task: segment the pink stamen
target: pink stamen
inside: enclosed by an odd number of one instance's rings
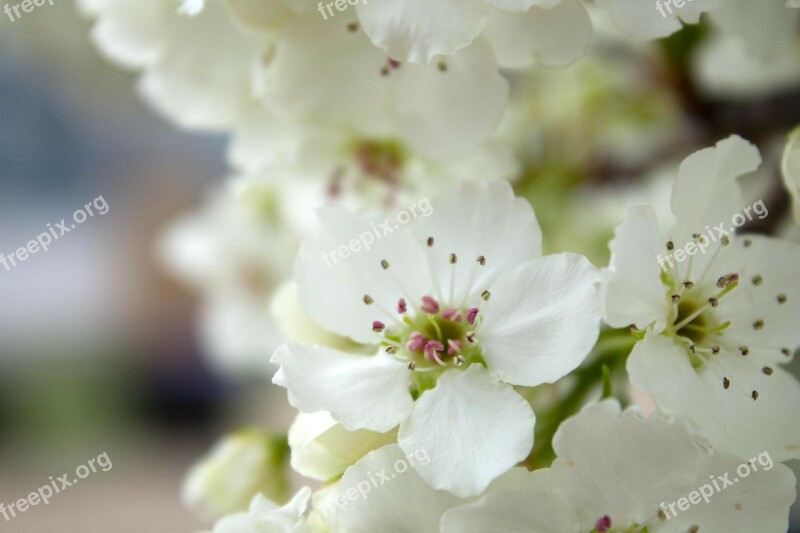
[[[405,314],[407,311],[407,304],[405,300],[406,299],[400,298],[397,304],[397,312],[400,314]]]
[[[386,328],[385,324],[379,321],[373,321],[372,326],[373,331],[376,332],[381,332]]]
[[[450,320],[454,320],[458,313],[457,309],[451,308],[446,308],[442,313],[442,317],[445,319]]]
[[[427,340],[424,335],[418,332],[413,332],[410,337],[408,343],[407,341],[406,348],[410,351],[420,351],[424,349],[427,342]]]
[[[478,308],[470,308],[467,312],[467,321],[470,325],[474,325],[475,320],[478,314],[479,310]]]
[[[606,515],[597,520],[595,527],[598,533],[607,533],[611,526],[612,522],[609,516]]]
[[[432,297],[427,295],[422,297],[422,304],[421,308],[423,312],[430,314],[437,314],[440,308],[439,303]]]
[[[425,346],[424,350],[426,359],[433,362],[436,361],[437,355],[445,348],[439,341],[429,340]]]
[[[448,355],[454,355],[461,351],[462,345],[461,341],[453,339],[448,340],[448,342],[449,347],[448,350]]]

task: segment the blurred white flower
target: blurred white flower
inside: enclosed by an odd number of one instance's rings
[[[791,197],[793,205],[793,213],[795,221],[800,225],[800,126],[790,134],[788,142],[784,151],[782,162],[782,174],[784,183]]]
[[[611,244],[612,259],[603,276],[604,319],[615,328],[633,325],[647,335],[637,343],[626,364],[633,385],[651,396],[663,414],[684,418],[695,435],[707,439],[714,448],[743,458],[766,449],[778,462],[800,456],[800,412],[785,407],[800,404],[800,384],[779,365],[789,362],[800,341],[796,318],[800,313],[800,282],[790,266],[800,263],[800,246],[768,237],[728,235],[733,217],[746,206],[736,178],[755,170],[761,161],[757,148],[736,136],[689,156],[681,166],[672,191],[672,210],[677,221],[663,241],[652,207],[631,207]]]
[[[206,206],[178,221],[165,233],[160,243],[161,258],[169,270],[200,292],[204,303],[201,312],[201,334],[212,363],[224,373],[242,376],[255,372],[264,376],[269,370],[266,360],[283,338],[271,315],[270,303],[273,292],[288,276],[295,247],[292,228],[284,223],[278,194],[264,182],[256,189],[247,181],[236,180],[229,183],[211,196]]]
[[[245,510],[256,495],[262,493],[273,499],[282,500],[286,497],[287,485],[287,444],[284,438],[277,437],[255,429],[245,429],[229,435],[220,440],[206,457],[202,459],[191,469],[183,484],[182,497],[184,504],[195,510],[205,518],[215,519]]]
[[[579,365],[597,339],[599,320],[595,290],[596,271],[584,257],[568,254],[540,257],[541,233],[529,203],[515,197],[507,182],[468,182],[432,205],[431,215],[392,231],[369,246],[331,263],[324,254],[377,227],[378,218],[353,215],[335,207],[319,211],[324,226],[301,243],[295,273],[301,304],[315,322],[326,329],[365,345],[372,355],[354,354],[324,347],[290,343],[279,348],[272,359],[281,366],[273,381],[287,388],[290,402],[302,412],[328,411],[346,429],[385,432],[400,424],[398,443],[408,453],[423,447],[435,458],[428,464],[414,466],[431,486],[461,495],[478,494],[495,478],[528,455],[532,444],[533,411],[510,385],[532,386],[556,381]]]
[[[554,447],[558,457],[550,468],[511,477],[477,501],[448,511],[442,519],[441,533],[509,533],[519,531],[535,531],[539,533],[562,533],[634,531],[668,532],[741,531],[782,532],[787,530],[789,509],[794,499],[795,477],[791,470],[782,464],[756,464],[756,470],[737,482],[715,491],[708,478],[717,483],[717,475],[726,477],[747,461],[728,455],[703,455],[695,446],[686,430],[656,417],[644,419],[632,408],[623,412],[615,399],[586,407],[574,417],[562,423],[554,438]],[[674,502],[705,485],[711,490],[710,496],[685,510],[675,508]]]
[[[260,494],[253,499],[248,512],[239,513],[228,516],[219,521],[215,526],[212,533],[305,533],[309,531],[304,515],[307,509],[309,500],[311,496],[311,488],[305,487],[298,492],[289,503],[281,507]]]
[[[241,116],[251,97],[252,69],[264,44],[262,37],[248,34],[236,27],[229,12],[221,0],[207,1],[199,12],[193,2],[186,3],[195,16],[186,16],[178,11],[182,6],[174,0],[79,0],[79,6],[85,14],[96,19],[92,31],[92,39],[101,52],[110,59],[128,68],[142,70],[138,85],[139,90],[154,107],[182,127],[214,130],[231,127]]]
[[[327,481],[340,477],[344,471],[369,452],[396,441],[398,432],[379,433],[367,430],[347,431],[326,412],[312,413],[299,413],[289,431],[289,445],[291,449],[291,464],[294,470],[304,476],[321,481]]]

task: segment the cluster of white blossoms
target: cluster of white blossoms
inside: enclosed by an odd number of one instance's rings
[[[232,176],[199,211],[177,222],[160,242],[165,265],[203,294],[202,334],[219,370],[268,379],[268,372],[299,413],[285,437],[250,428],[227,437],[189,473],[182,495],[187,504],[212,521],[214,533],[461,532],[645,533],[786,531],[796,477],[784,462],[800,458],[800,382],[785,368],[800,347],[800,245],[770,236],[733,231],[728,221],[754,202],[745,183],[761,165],[760,150],[736,134],[687,157],[672,176],[671,213],[659,220],[659,201],[631,203],[608,245],[612,256],[604,268],[578,253],[543,253],[542,213],[587,222],[561,205],[534,208],[511,183],[536,157],[543,174],[560,158],[576,174],[596,155],[577,146],[596,142],[633,167],[644,165],[680,137],[676,98],[631,90],[641,72],[603,78],[610,62],[593,60],[568,79],[572,93],[529,69],[571,65],[593,45],[612,50],[671,35],[688,24],[711,35],[692,59],[699,86],[728,85],[712,58],[732,42],[739,52],[789,65],[798,52],[796,1],[754,7],[752,0],[690,0],[662,15],[655,3],[637,0],[375,0],[337,4],[335,16],[321,16],[328,2],[294,0],[79,0],[82,10],[94,18],[93,40],[110,59],[140,72],[139,89],[149,103],[184,129],[226,132]],[[800,223],[800,133],[794,132],[785,148],[781,171]],[[425,215],[393,225],[391,215],[423,197],[431,201]],[[647,133],[613,114],[633,94]],[[289,497],[288,466],[314,483]],[[608,104],[590,129],[580,132],[584,109]],[[767,78],[772,89],[794,78],[795,64]],[[623,55],[644,62],[653,49]],[[608,38],[609,22],[627,37]],[[729,484],[742,464],[751,468]],[[743,69],[742,80],[760,77]]]

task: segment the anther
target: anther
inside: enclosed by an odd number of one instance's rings
[[[373,331],[378,333],[382,332],[385,328],[385,324],[381,322],[376,320],[377,321],[373,321],[372,325],[372,329]]]
[[[671,297],[672,302],[675,303],[679,303],[681,299],[679,294],[672,294]]]
[[[697,525],[692,525],[687,531],[687,533],[698,533],[699,529],[699,526]]]
[[[690,281],[684,281],[683,284],[684,288],[689,289],[693,288],[694,287],[694,283]]]
[[[752,278],[752,284],[758,286],[759,284],[760,286],[763,281],[763,279],[761,275],[757,275]]]
[[[721,242],[723,246],[727,246],[730,244],[730,240],[728,236],[727,235],[723,235],[720,241],[722,241]]]
[[[388,66],[386,66],[384,65],[381,69],[380,71],[382,76],[388,76],[390,71]]]
[[[672,241],[668,241],[666,245],[667,250],[670,251],[674,250],[674,242]]]
[[[693,355],[694,353],[695,355],[697,346],[693,344],[689,346],[689,350],[690,350]]]
[[[750,247],[752,243],[752,241],[748,239],[745,239],[744,242],[744,247]]]
[[[484,266],[486,263],[486,259],[484,256],[480,256],[477,258],[477,262],[482,266]]]
[[[440,308],[439,303],[432,297],[427,295],[422,297],[422,304],[421,309],[426,313],[430,314],[434,314],[438,313]]]
[[[451,253],[449,256],[449,263],[452,264],[456,264],[457,262],[457,256],[455,253]]]
[[[440,61],[437,65],[438,69],[443,72],[446,72],[448,68],[446,63],[444,61]]]
[[[363,296],[363,302],[367,305],[371,305],[374,301],[372,297],[369,295],[367,294]]]
[[[474,343],[474,341],[476,333],[474,332],[469,332],[466,336],[467,341],[471,343]]]
[[[722,383],[723,381],[723,388],[727,390],[730,386],[730,381],[727,377],[723,377]]]
[[[434,238],[432,237],[428,237],[427,240],[427,246],[432,247],[434,243]]]
[[[484,301],[488,301],[491,297],[491,293],[487,290],[486,290],[482,292],[481,296]]]
[[[781,353],[787,357],[791,357],[791,353],[790,349],[786,348],[781,349]]]
[[[753,322],[753,327],[755,330],[759,330],[763,329],[764,325],[764,321],[762,319],[758,319]]]
[[[397,307],[397,312],[400,314],[405,314],[407,311],[407,305],[406,300],[402,298],[398,300]]]
[[[389,354],[393,355],[397,353],[397,348],[394,346],[390,346],[392,345],[388,346],[387,346],[385,351]]]
[[[787,296],[784,294],[781,294],[777,295],[777,300],[779,304],[784,304],[787,300]]]
[[[470,308],[467,312],[467,321],[470,325],[474,325],[475,321],[476,318],[479,312],[478,308]]]
[[[718,354],[720,351],[720,346],[718,345],[713,345],[711,348],[712,354]]]
[[[696,233],[692,235],[695,241],[701,244],[705,244],[706,242],[706,240],[704,236],[700,234]]]
[[[765,375],[770,376],[773,374],[773,370],[771,367],[765,366],[762,370]]]
[[[712,307],[716,308],[719,304],[719,300],[718,299],[714,297],[710,297],[708,300],[708,302],[711,306]]]
[[[388,269],[390,266],[390,264],[384,259],[381,260],[381,265],[384,270]]]
[[[717,282],[717,286],[720,288],[725,288],[734,282],[738,282],[739,278],[738,274],[732,273],[733,274],[728,274],[720,277]]]
[[[464,364],[465,360],[463,356],[459,354],[454,359],[454,361],[455,365],[460,367],[461,366]]]
[[[749,348],[746,346],[741,346],[740,345],[739,350],[743,356],[747,356],[749,353]]]
[[[758,399],[759,395],[758,391],[754,390],[753,389],[751,396],[754,401]]]
[[[354,22],[347,24],[347,30],[351,32],[355,32],[358,30],[359,26],[359,24]]]
[[[390,58],[388,58],[387,62],[389,66],[393,69],[398,69],[401,65],[402,64],[400,61]]]
[[[414,371],[416,367],[416,363],[414,361],[410,361],[407,368],[410,370]]]

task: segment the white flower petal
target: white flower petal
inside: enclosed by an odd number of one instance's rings
[[[291,449],[291,464],[294,470],[304,476],[324,482],[341,476],[345,470],[370,451],[379,448],[396,440],[395,432],[383,433],[372,432],[368,430],[348,431],[334,420],[328,412],[309,414],[300,412],[288,432],[288,438]]]
[[[484,318],[478,330],[478,338],[483,348],[483,354],[490,372],[502,381],[516,385],[531,386],[554,382],[575,369],[584,359],[596,342],[599,333],[600,315],[596,283],[599,277],[598,272],[585,257],[574,254],[558,254],[538,258],[502,276],[490,287],[491,299],[482,306],[481,313]]]
[[[368,429],[386,433],[406,418],[413,407],[413,401],[409,392],[411,381],[410,373],[406,366],[381,352],[374,356],[355,355],[322,347],[287,344],[278,348],[271,361],[280,364],[283,373],[275,383],[286,386],[290,403],[300,411],[311,413],[321,411],[327,411],[348,430]]]
[[[790,136],[783,155],[782,164],[782,173],[784,183],[792,199],[794,219],[800,225],[800,128],[797,128]]]
[[[336,521],[336,530],[348,533],[406,532],[423,533],[438,533],[440,516],[446,511],[459,503],[459,499],[443,491],[436,491],[424,482],[413,468],[416,458],[413,454],[405,455],[398,445],[389,445],[370,453],[346,471],[341,481],[339,491],[339,508]],[[390,478],[385,480],[381,475]]]
[[[400,228],[397,222],[387,218],[385,223],[379,216],[354,215],[339,207],[329,207],[319,210],[321,227],[302,242],[298,253],[295,271],[300,301],[305,311],[323,328],[363,343],[378,342],[379,336],[371,330],[373,321],[379,320],[389,325],[399,319],[395,309],[399,298],[406,298],[410,304],[431,291],[432,283],[422,248],[407,231]],[[367,306],[362,299],[368,294],[376,303]],[[381,260],[386,260],[391,267],[387,270],[382,267]]]
[[[524,68],[536,63],[547,65],[568,65],[583,56],[592,36],[592,24],[588,12],[580,0],[562,0],[553,7],[545,9],[535,6],[525,13],[515,13],[496,10],[492,12],[484,34],[492,46],[501,66],[507,68]]]
[[[735,350],[742,345],[750,347],[750,357],[769,363],[789,363],[791,356],[800,346],[800,329],[797,324],[800,313],[800,281],[795,266],[800,264],[800,245],[780,239],[757,235],[746,235],[731,239],[729,246],[723,248],[714,262],[710,277],[714,280],[723,275],[734,273],[739,274],[739,285],[722,299],[715,311],[715,318],[720,324],[730,320],[730,325],[722,334],[719,341]],[[758,328],[753,325],[760,319],[764,325]]]
[[[398,442],[407,455],[422,448],[434,459],[428,463],[414,465],[418,472],[433,488],[446,490],[463,498],[481,493],[495,479],[527,456],[532,446],[535,417],[530,405],[509,386],[498,382],[480,365],[472,365],[466,371],[452,370],[442,374],[433,390],[426,391],[416,402],[412,414],[400,427]]]
[[[343,14],[326,21],[314,14],[294,19],[275,33],[275,44],[262,55],[258,90],[265,106],[279,117],[295,121],[309,120],[315,122],[330,121],[346,125],[363,134],[379,134],[387,129],[386,92],[391,76],[383,76],[380,71],[388,64],[385,54],[371,44],[364,32],[358,29],[354,13]]]
[[[762,533],[785,533],[788,527],[789,509],[796,495],[794,473],[784,464],[774,464],[768,455],[753,456],[756,471],[750,471],[746,477],[740,477],[736,470],[750,458],[739,459],[733,456],[717,454],[705,460],[702,468],[698,473],[696,490],[706,484],[708,488],[703,489],[706,494],[713,494],[709,498],[689,507],[686,511],[678,511],[674,517],[669,513],[669,521],[656,531],[689,531],[691,526],[699,526],[699,531],[750,531]],[[711,479],[721,487],[726,483],[717,477],[723,477],[728,473],[727,480],[734,483],[719,491],[714,490]]]
[[[580,526],[575,510],[560,492],[553,490],[553,484],[549,469],[541,469],[520,478],[521,482],[512,487],[492,488],[479,501],[450,509],[442,518],[441,533],[521,533],[525,532],[548,533],[580,533]]]
[[[446,160],[467,156],[478,145],[490,137],[497,125],[508,97],[508,82],[497,70],[497,66],[493,53],[485,43],[478,42],[452,56],[440,58],[436,65],[404,64],[390,74],[392,96],[396,106],[394,113],[404,140],[419,154],[433,159]]]
[[[631,382],[635,387],[650,394],[662,413],[685,420],[694,434],[707,440],[718,450],[741,457],[750,457],[767,449],[775,462],[800,457],[800,411],[786,407],[800,405],[800,383],[781,368],[774,368],[772,375],[768,376],[744,361],[741,355],[720,354],[711,369],[706,365],[696,370],[692,366],[685,349],[674,344],[669,337],[649,335],[634,347],[627,364]],[[723,388],[722,378],[730,379],[729,389]],[[753,389],[759,392],[758,399],[754,401],[751,396]]]
[[[667,36],[677,31],[682,27],[680,20],[693,23],[698,22],[701,13],[715,9],[721,4],[721,0],[692,0],[685,2],[681,8],[676,7],[665,0],[656,2],[642,2],[638,0],[598,0],[596,4],[609,12],[615,25],[623,31],[635,37],[646,39],[653,39]]]
[[[384,49],[389,56],[400,61],[409,61],[419,63],[428,63],[434,56],[452,54],[470,44],[485,26],[490,7],[484,0],[438,0],[434,2],[427,0],[370,0],[357,5],[360,21],[373,43]]]
[[[776,56],[783,54],[787,49],[797,46],[797,27],[800,22],[800,12],[788,11],[781,1],[756,4],[747,0],[725,0],[710,16],[712,22],[724,35],[732,37],[744,43],[748,52],[760,61],[768,62],[774,60]]]
[[[428,261],[436,279],[435,286],[441,289],[441,300],[453,306],[480,301],[480,294],[494,283],[502,273],[541,255],[541,230],[529,202],[515,196],[509,183],[502,181],[481,181],[464,182],[456,192],[431,202],[432,216],[420,219],[415,227],[417,235],[428,256]],[[455,253],[459,261],[454,267],[448,260],[450,253]],[[487,263],[481,267],[476,261],[482,255]],[[429,237],[433,237],[433,245],[429,247],[425,243]]]
[[[603,271],[602,297],[604,318],[609,325],[619,328],[633,324],[640,329],[644,328],[655,322],[657,329],[663,328],[670,311],[665,288],[661,280],[661,268],[658,262],[659,253],[666,255],[666,247],[659,244],[659,235],[658,222],[654,208],[647,206],[629,208],[627,218],[616,228],[615,237],[609,245],[612,253],[609,268]]]
[[[225,7],[215,2],[209,2],[203,12],[192,18],[180,17],[169,24],[158,59],[154,64],[145,70],[139,84],[138,88],[153,106],[184,128],[211,129],[229,128],[240,116],[251,98],[250,88],[252,65],[262,45],[260,40],[244,33],[232,23]]]
[[[745,204],[738,181],[740,177],[756,170],[761,165],[761,159],[758,149],[752,144],[738,136],[734,135],[717,143],[715,147],[711,147],[695,152],[682,162],[673,186],[671,206],[677,221],[670,233],[676,247],[681,248],[685,242],[694,242],[692,235],[696,233],[706,233],[705,226],[713,227],[722,222],[728,223],[733,215],[741,211]]]
[[[562,423],[553,439],[553,446],[558,457],[551,467],[555,487],[564,491],[579,512],[582,523],[581,531],[589,531],[600,517],[608,515],[614,524],[624,526],[635,523],[646,523],[654,517],[662,501],[676,499],[692,488],[701,456],[693,444],[690,435],[681,427],[658,418],[642,419],[636,410],[627,410],[622,414],[618,402],[611,400],[584,408],[579,414]]]

